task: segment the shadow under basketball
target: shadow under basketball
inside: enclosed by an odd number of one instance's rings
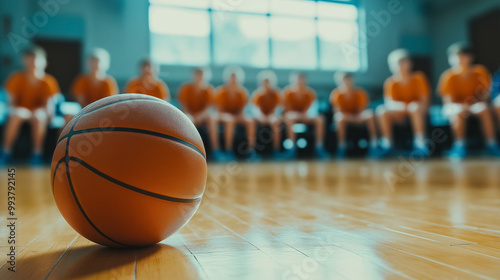
[[[67,250],[60,250],[56,252],[51,252],[50,255],[54,255],[65,256],[53,266],[48,275],[38,275],[35,271],[35,275],[25,275],[26,279],[69,279],[92,278],[97,277],[102,273],[106,273],[113,270],[117,279],[128,277],[132,278],[136,275],[142,273],[137,267],[136,263],[141,262],[148,263],[146,262],[166,261],[171,264],[164,268],[173,270],[170,274],[174,275],[179,273],[184,274],[189,274],[196,273],[196,268],[190,261],[189,257],[179,249],[165,244],[156,244],[137,249],[123,249],[109,248],[97,245],[76,247],[72,247]],[[45,260],[51,258],[46,254],[38,254],[19,261],[18,268],[21,272],[24,267],[39,267]]]

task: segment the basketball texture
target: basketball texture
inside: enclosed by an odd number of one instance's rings
[[[142,246],[153,244],[163,240],[175,232],[188,222],[199,206],[205,186],[207,174],[205,150],[200,136],[192,122],[178,109],[166,102],[157,98],[138,94],[124,94],[104,98],[87,106],[69,122],[61,134],[53,158],[51,168],[52,191],[58,208],[65,219],[75,230],[88,239],[102,245],[115,247]]]

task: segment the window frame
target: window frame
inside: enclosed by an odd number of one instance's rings
[[[356,24],[358,28],[357,37],[357,42],[353,42],[359,50],[358,56],[359,66],[354,72],[361,72],[366,71],[367,65],[367,56],[366,49],[362,46],[362,42],[367,38],[362,38],[364,31],[362,24],[364,21],[364,12],[360,5],[360,0],[303,0],[301,1],[322,2],[327,2],[354,6],[357,10],[357,17],[355,21],[341,18],[328,18],[328,20],[342,21]],[[312,69],[303,68],[299,67],[295,68],[276,67],[273,63],[273,39],[270,32],[268,39],[268,59],[269,63],[268,67],[260,67],[244,64],[240,65],[245,68],[262,69],[285,70],[316,71],[341,71],[347,69],[337,68],[333,68],[325,69],[321,67],[321,41],[318,30],[318,23],[320,18],[317,14],[313,17],[309,16],[298,16],[294,15],[289,17],[300,18],[314,19],[316,31],[315,35],[316,53],[316,68]],[[189,65],[177,64],[161,63],[162,65],[175,66],[202,66],[217,67],[226,66],[229,64],[219,64],[215,62],[215,57],[214,22],[213,15],[221,10],[212,8],[212,2],[218,0],[209,0],[208,8],[187,7],[183,7],[176,5],[171,5],[167,3],[152,3],[149,1],[149,8],[156,5],[161,6],[166,6],[176,8],[180,8],[188,10],[207,11],[209,14],[210,32],[208,36],[209,44],[209,63],[206,65]],[[268,21],[269,33],[271,26],[271,22],[270,18],[274,15],[269,11],[266,13],[238,11],[227,10],[226,12],[243,15],[264,15],[268,17]],[[148,32],[152,33],[150,27]],[[150,44],[150,52],[152,47]]]

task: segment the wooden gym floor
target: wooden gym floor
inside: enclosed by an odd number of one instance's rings
[[[1,259],[0,279],[251,279],[496,279],[500,279],[500,161],[488,160],[475,160],[453,163],[447,160],[411,163],[396,161],[377,161],[260,163],[239,163],[231,165],[209,165],[210,174],[204,201],[194,218],[178,233],[156,246],[134,250],[118,250],[105,248],[94,244],[81,237],[67,225],[55,206],[51,193],[49,168],[32,169],[19,167],[17,171],[18,226],[17,231],[17,273],[9,272],[5,263],[8,251],[6,245],[6,170],[1,173]]]

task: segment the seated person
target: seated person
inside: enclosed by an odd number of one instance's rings
[[[251,117],[247,116],[243,112],[246,106],[248,99],[248,95],[247,91],[241,84],[244,79],[244,73],[242,69],[238,67],[227,67],[224,71],[223,75],[227,84],[221,86],[216,89],[215,98],[215,102],[218,112],[218,120],[224,124],[225,130],[225,135],[226,153],[228,157],[232,157],[231,151],[234,138],[235,128],[236,124],[243,124],[246,128],[248,140],[248,152],[250,155],[254,155],[255,139],[255,122]],[[244,149],[247,147],[243,147],[240,149]]]
[[[367,108],[369,101],[368,96],[364,90],[355,86],[353,76],[351,73],[341,72],[337,72],[334,77],[338,87],[330,94],[330,101],[335,111],[334,120],[337,126],[338,144],[338,157],[344,157],[347,151],[346,138],[346,130],[348,124],[361,124],[366,123],[368,126],[370,137],[370,154],[374,153],[377,147],[377,135],[375,121],[373,111],[365,108]]]
[[[0,163],[5,164],[10,157],[12,148],[22,124],[27,121],[31,123],[33,142],[33,153],[30,160],[31,164],[40,164],[42,161],[42,150],[48,122],[54,114],[54,105],[51,98],[60,91],[56,78],[44,72],[47,65],[46,51],[36,45],[24,51],[23,57],[24,71],[14,72],[7,80],[5,84],[5,88],[10,98],[10,115],[6,124],[3,149],[3,152],[0,158]]]
[[[213,90],[212,85],[208,84],[209,76],[204,69],[196,68],[193,72],[193,81],[185,84],[181,86],[178,95],[178,99],[182,109],[187,116],[191,119],[196,127],[199,127],[205,125],[208,127],[208,132],[210,139],[210,143],[213,153],[215,159],[219,161],[222,157],[219,144],[217,121],[216,117],[210,114],[210,108],[213,98]]]
[[[439,92],[443,99],[444,104],[443,109],[444,115],[449,119],[452,126],[454,137],[454,143],[450,155],[454,157],[462,158],[466,155],[465,142],[465,126],[467,118],[470,114],[477,115],[481,121],[483,130],[487,143],[487,147],[491,155],[500,156],[500,150],[496,141],[493,120],[488,107],[487,103],[490,97],[489,91],[491,84],[491,78],[489,72],[484,66],[478,65],[473,65],[474,57],[470,48],[462,44],[458,43],[451,46],[448,50],[448,57],[451,68],[442,74],[439,84]]]
[[[409,117],[411,122],[414,135],[413,148],[428,157],[429,152],[425,139],[425,120],[428,109],[431,90],[426,76],[421,72],[413,72],[412,67],[412,62],[409,53],[403,49],[392,51],[388,58],[388,64],[393,75],[386,80],[384,87],[384,105],[378,106],[377,111],[383,136],[381,143],[383,149],[386,154],[390,152],[392,148],[393,136],[393,124],[399,123]]]
[[[140,62],[140,76],[135,78],[128,82],[124,93],[135,93],[148,95],[156,97],[166,101],[168,101],[170,98],[169,90],[166,84],[160,79],[157,76],[159,69],[158,65],[154,63],[151,59],[145,59]]]
[[[292,73],[290,80],[291,84],[284,89],[284,110],[285,110],[283,118],[287,128],[288,138],[292,140],[293,146],[291,150],[293,154],[295,153],[296,139],[296,135],[293,129],[293,125],[297,123],[313,124],[315,127],[315,137],[316,141],[315,146],[317,155],[321,157],[326,157],[327,153],[324,148],[323,142],[324,140],[324,119],[321,115],[317,114],[313,116],[309,116],[307,113],[312,104],[316,99],[316,94],[312,88],[308,87],[305,74],[301,73]]]
[[[115,79],[107,74],[107,72],[110,66],[110,54],[105,50],[100,48],[96,48],[91,53],[88,58],[89,73],[80,75],[75,81],[72,87],[72,93],[82,108],[96,101],[106,97],[118,94],[118,87]]]
[[[252,95],[252,102],[258,109],[256,117],[257,123],[271,126],[273,138],[272,137],[274,153],[276,153],[280,150],[281,141],[280,126],[281,122],[275,111],[282,101],[280,90],[276,87],[277,83],[277,79],[276,75],[273,71],[267,70],[259,73],[257,78],[260,86]]]

